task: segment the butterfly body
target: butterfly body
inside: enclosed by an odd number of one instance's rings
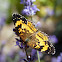
[[[24,19],[26,18],[18,14],[13,14],[13,20],[15,27],[13,30],[16,34],[17,35],[24,41],[22,42],[27,42],[27,45],[34,49],[35,49],[42,52],[47,52],[49,54],[54,54],[55,52],[55,50],[53,46],[49,41],[49,39],[47,35],[41,32],[37,29],[35,27],[32,23],[33,22],[31,22],[26,19]]]

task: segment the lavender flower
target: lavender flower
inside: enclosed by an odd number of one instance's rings
[[[57,62],[57,61],[56,57],[53,57],[51,61],[52,62]]]
[[[6,43],[6,41],[4,40],[2,40],[2,45],[5,45]]]
[[[19,41],[16,41],[16,45],[14,46],[17,46],[18,45],[19,47]]]
[[[24,46],[22,42],[20,42],[20,40],[18,40],[17,42],[16,40],[16,45],[14,46],[18,46],[22,49],[26,48],[25,47],[25,44]]]
[[[40,27],[42,27],[42,23],[38,21],[36,25],[34,26],[36,27],[42,28]]]
[[[49,8],[46,8],[46,11],[47,15],[51,16],[54,15],[54,11]]]
[[[61,58],[62,56],[62,51],[60,54]]]
[[[20,58],[21,57],[25,58],[24,57],[26,56],[25,52],[21,51],[19,51]]]
[[[32,49],[31,56],[35,55],[36,51],[35,49]]]
[[[62,51],[59,56],[57,58],[57,62],[62,62]]]
[[[36,59],[36,55],[37,51],[34,49],[32,49],[31,56],[31,61],[35,60]]]
[[[37,11],[41,11],[37,8],[37,6],[32,3],[37,0],[25,0],[23,1],[21,0],[21,4],[24,4],[24,8],[22,12],[22,14],[24,14],[28,16],[30,16],[35,15]]]
[[[5,23],[5,18],[1,18],[0,21],[0,25],[4,25]]]
[[[6,43],[3,39],[2,42],[2,44],[0,50],[0,62],[6,62],[6,57],[4,53],[3,55],[3,49]]]
[[[24,4],[24,0],[21,0],[20,4]]]
[[[5,23],[5,18],[1,17],[3,18],[0,18],[0,31]]]
[[[55,57],[52,58],[52,62],[62,62],[62,51],[59,56],[57,58]]]
[[[37,0],[32,0],[32,2],[35,2]]]
[[[28,5],[29,3],[29,5],[36,1],[37,0],[21,0],[20,4],[22,4],[26,5],[24,4]]]
[[[0,62],[6,62],[6,56],[4,54],[0,54]]]
[[[57,43],[58,41],[57,37],[55,35],[51,35],[49,36],[52,43]]]
[[[26,53],[23,51],[19,51],[19,54],[20,60],[18,61],[23,62],[24,62],[24,58],[26,57]]]
[[[58,56],[57,58],[57,62],[61,62],[62,58],[61,56]]]

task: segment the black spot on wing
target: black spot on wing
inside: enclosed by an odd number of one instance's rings
[[[20,33],[19,32],[18,27],[15,27],[14,31],[15,29],[14,33],[15,31],[15,34],[19,36]]]
[[[51,53],[54,53],[54,47],[51,47]]]
[[[50,44],[49,42],[49,47],[48,48],[45,52],[48,54],[52,54],[56,52],[55,51],[54,47],[50,45]]]
[[[22,32],[19,33],[19,30],[17,29],[21,28],[22,25],[20,25],[22,24],[18,25],[18,27],[16,27],[12,30],[16,33],[15,34],[19,36],[19,34],[22,34],[20,33]]]
[[[13,31],[15,32],[16,30],[14,27]]]
[[[55,49],[53,45],[51,48],[50,54],[55,54]]]
[[[25,24],[27,24],[27,20],[23,17],[22,16],[21,20],[24,21]]]
[[[44,46],[40,46],[39,50],[38,48],[37,50],[41,51],[41,48],[42,50]]]
[[[48,42],[49,48],[51,44],[48,40],[47,44]]]
[[[34,49],[36,46],[35,44]]]
[[[14,26],[16,22],[20,20],[21,15],[15,14],[13,14],[12,19],[14,23]]]
[[[22,24],[18,25],[18,28],[21,28],[22,25],[20,25]]]
[[[40,43],[39,41],[38,43]]]
[[[49,50],[50,52],[49,46],[48,49],[45,51],[48,55]]]
[[[16,38],[15,38],[19,43],[20,41],[20,39]]]
[[[47,43],[50,43],[48,41],[44,41],[46,46],[46,44],[51,45]]]
[[[39,37],[43,39],[39,34],[37,34]]]

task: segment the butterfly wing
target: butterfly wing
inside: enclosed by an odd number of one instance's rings
[[[13,14],[13,20],[15,27],[13,30],[16,34],[22,38],[22,40],[26,41],[24,40],[27,38],[35,32],[37,31],[37,30],[33,24],[32,23],[32,22],[26,20],[28,19],[26,19],[20,15],[18,14]]]
[[[18,14],[13,14],[13,20],[15,27],[13,30],[16,34],[17,35],[25,42],[27,42],[27,45],[39,51],[48,53],[49,54],[54,54],[55,53],[55,49],[51,43],[50,44],[49,39],[47,35],[44,34],[46,33],[43,33],[37,30],[33,24],[29,21],[26,20],[28,19],[26,19],[22,16]]]
[[[49,54],[55,54],[55,50],[53,46],[49,41],[49,39],[47,35],[44,34],[46,33],[43,33],[39,31],[35,33],[27,39],[29,39],[28,45],[33,48],[39,51],[48,53]]]

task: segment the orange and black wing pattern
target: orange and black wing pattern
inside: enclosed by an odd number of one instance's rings
[[[32,22],[28,21],[26,18],[19,14],[13,14],[13,20],[15,27],[13,30],[16,34],[18,36],[24,41],[22,42],[27,42],[27,45],[34,49],[39,50],[37,51],[45,52],[49,54],[55,54],[55,49],[53,45],[49,42],[49,37],[44,33],[35,28],[35,27]]]

